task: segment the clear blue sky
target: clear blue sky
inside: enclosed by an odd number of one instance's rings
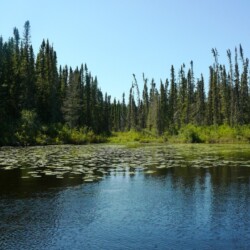
[[[190,60],[194,60],[194,69],[196,79],[204,72],[207,83],[208,68],[214,61],[210,50],[215,46],[219,52],[221,63],[227,64],[226,50],[230,48],[232,50],[241,43],[246,56],[250,56],[250,0],[139,0],[16,0],[1,0],[0,33],[6,41],[12,34],[13,28],[17,27],[22,35],[24,22],[29,19],[31,26],[32,43],[36,54],[37,53],[43,38],[48,39],[53,44],[58,56],[58,65],[68,65],[74,67],[86,62],[93,75],[97,75],[100,88],[111,95],[120,99],[124,91],[127,97],[133,78],[131,74],[135,73],[140,84],[142,87],[142,72],[150,79],[154,77],[158,87],[160,79],[169,78],[171,65],[174,64],[177,73],[182,63],[189,65]]]

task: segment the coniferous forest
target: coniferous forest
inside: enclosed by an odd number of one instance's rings
[[[25,145],[38,144],[99,142],[103,141],[114,132],[136,131],[157,136],[173,136],[183,133],[186,127],[190,130],[188,136],[191,142],[200,142],[204,141],[197,132],[197,127],[205,131],[208,127],[217,128],[222,127],[232,133],[246,129],[245,137],[250,139],[248,134],[250,121],[249,70],[249,60],[245,57],[243,49],[240,45],[233,50],[226,50],[228,61],[227,65],[219,63],[217,50],[213,47],[212,52],[214,60],[209,69],[209,79],[204,80],[203,75],[196,79],[194,73],[194,64],[191,60],[190,65],[183,65],[177,70],[172,66],[170,70],[170,77],[160,83],[147,79],[145,75],[142,75],[143,86],[142,93],[138,86],[137,76],[133,75],[132,84],[127,96],[121,93],[121,100],[113,99],[107,93],[103,93],[99,87],[97,77],[92,75],[85,63],[74,69],[69,66],[57,66],[57,53],[48,40],[43,40],[37,55],[35,55],[31,43],[30,24],[28,20],[24,26],[24,30],[21,36],[17,28],[14,28],[13,36],[6,41],[0,36],[0,145]]]

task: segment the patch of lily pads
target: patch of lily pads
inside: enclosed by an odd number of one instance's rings
[[[132,176],[138,174],[152,175],[173,168],[218,168],[222,166],[250,167],[250,154],[247,159],[245,154],[241,154],[241,157],[236,159],[225,154],[225,150],[219,147],[190,146],[181,145],[177,146],[168,145],[152,146],[145,146],[137,148],[128,148],[124,146],[100,145],[91,145],[79,146],[64,145],[60,146],[49,146],[18,148],[0,148],[0,171],[20,171],[21,178],[25,180],[31,178],[38,179],[49,178],[53,178],[58,181],[66,179],[79,179],[86,183],[97,181],[112,175],[128,175]],[[234,149],[234,155],[238,152],[250,152],[249,147],[241,148],[238,151]]]

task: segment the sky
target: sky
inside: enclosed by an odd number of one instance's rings
[[[25,21],[29,20],[31,25],[31,41],[36,55],[43,39],[48,39],[57,53],[58,65],[67,65],[73,68],[82,64],[86,63],[93,76],[97,75],[99,86],[103,91],[120,100],[123,92],[128,95],[133,79],[133,74],[136,75],[141,91],[143,86],[142,73],[150,80],[154,78],[158,87],[160,81],[170,77],[170,69],[173,64],[177,75],[182,63],[188,66],[193,59],[195,77],[199,78],[202,72],[204,76],[206,85],[208,81],[209,66],[213,64],[212,48],[217,48],[219,55],[219,62],[228,65],[226,54],[227,49],[234,51],[235,46],[242,45],[246,57],[250,56],[250,0],[244,0],[102,0],[1,0],[0,34],[6,42],[13,34],[13,28],[17,27],[21,35]]]

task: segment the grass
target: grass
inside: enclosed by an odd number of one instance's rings
[[[115,144],[124,144],[128,146],[129,147],[136,147],[142,144],[149,143],[161,143],[165,142],[163,138],[155,135],[154,134],[144,130],[140,132],[132,130],[133,131],[119,132],[113,132],[111,136],[108,139],[108,143]]]
[[[169,138],[169,141],[173,143],[217,143],[221,144],[226,143],[250,143],[250,126],[243,126],[231,127],[227,125],[215,126],[200,126],[188,125],[182,128],[181,128],[178,134]]]
[[[145,130],[139,131],[116,132],[112,133],[112,136],[108,138],[107,142],[114,144],[124,144],[130,147],[136,147],[142,144],[147,143],[166,143],[164,142],[173,143],[204,143],[209,144],[216,143],[220,144],[243,143],[250,143],[250,126],[243,126],[231,127],[227,125],[215,126],[203,126],[187,125],[179,130],[177,134],[172,135],[166,132],[162,136],[158,136],[152,132]]]
[[[208,144],[215,143],[221,144],[240,143],[250,143],[250,125],[231,127],[227,125],[215,126],[197,126],[189,124],[183,127],[178,131],[173,134],[166,132],[159,137],[156,132],[145,130],[137,131],[133,130],[124,132],[113,132],[111,136],[95,134],[92,130],[85,128],[70,128],[64,125],[58,124],[47,126],[32,126],[27,122],[21,125],[20,129],[10,137],[12,141],[10,139],[5,142],[5,138],[1,138],[2,144],[5,145],[38,145],[61,144],[78,144],[99,143],[122,144],[131,148],[150,143],[204,143]]]

